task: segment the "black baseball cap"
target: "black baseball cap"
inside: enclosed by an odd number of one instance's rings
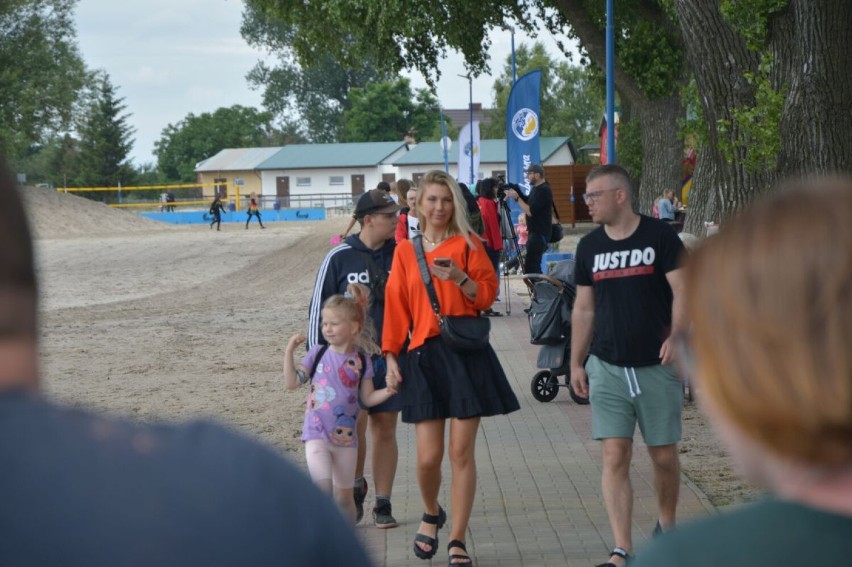
[[[373,189],[362,194],[358,200],[355,211],[356,218],[362,218],[366,215],[370,214],[387,213],[394,213],[400,210],[400,206],[396,204],[389,194],[383,190],[379,189]]]
[[[538,164],[533,164],[529,166],[528,166],[525,171],[527,173],[537,173],[543,176],[545,175],[544,169],[542,165]]]

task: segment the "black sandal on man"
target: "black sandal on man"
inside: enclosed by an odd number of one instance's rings
[[[421,518],[421,522],[437,526],[435,538],[433,538],[419,532],[415,534],[414,542],[413,546],[415,555],[419,558],[425,560],[431,559],[437,553],[438,543],[437,531],[442,528],[446,521],[446,512],[439,506],[439,515],[432,515],[424,513]],[[429,551],[424,550],[416,544],[419,542],[432,547]]]
[[[618,547],[614,547],[609,557],[616,556],[623,558],[625,560],[625,564],[631,557],[629,553],[625,549]],[[619,567],[614,563],[610,561],[602,564],[597,565],[596,567]]]
[[[448,560],[449,567],[458,566],[472,565],[472,560],[467,552],[465,543],[458,540],[453,540],[449,542],[447,549],[449,551],[454,548],[458,548],[464,551],[465,555],[457,554],[450,554]],[[455,559],[457,562],[453,563]]]

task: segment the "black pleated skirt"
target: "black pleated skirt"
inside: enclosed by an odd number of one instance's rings
[[[482,417],[506,414],[518,410],[520,406],[497,357],[490,345],[482,350],[461,355],[450,349],[439,336],[430,338],[421,346],[412,351],[401,354],[399,362],[403,379],[400,390],[403,423],[412,423],[433,419]]]

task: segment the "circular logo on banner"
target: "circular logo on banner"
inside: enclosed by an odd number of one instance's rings
[[[539,123],[537,114],[529,108],[522,108],[513,116],[511,124],[512,130],[516,137],[523,141],[527,141],[535,137],[539,130]]]

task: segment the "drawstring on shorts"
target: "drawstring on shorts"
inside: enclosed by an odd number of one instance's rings
[[[638,395],[642,394],[638,381],[634,367],[630,367],[628,373],[628,367],[623,367],[624,372],[629,391],[631,398],[634,398]],[[631,372],[632,374],[632,383],[631,380]]]

